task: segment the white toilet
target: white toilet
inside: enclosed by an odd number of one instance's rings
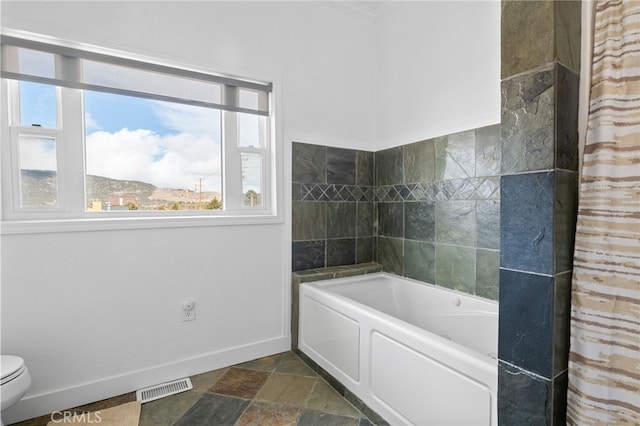
[[[13,405],[21,399],[31,384],[31,378],[28,370],[22,358],[15,356],[8,356],[2,355],[0,361],[0,366],[1,376],[0,387],[1,411],[4,411]],[[0,426],[4,425],[0,417]]]

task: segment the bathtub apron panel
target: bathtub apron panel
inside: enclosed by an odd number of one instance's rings
[[[408,425],[432,426],[455,425],[497,426],[497,346],[498,308],[495,302],[384,273],[301,284],[300,292],[299,349],[392,425]]]

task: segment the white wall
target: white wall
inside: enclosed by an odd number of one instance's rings
[[[111,231],[66,232],[2,236],[2,285],[1,289],[2,353],[24,356],[34,383],[23,401],[4,414],[5,421],[12,422],[123,393],[152,384],[287,350],[290,344],[289,326],[290,246],[289,192],[290,166],[280,178],[284,217],[282,224]],[[272,80],[279,84],[280,159],[289,166],[291,139],[368,149],[372,146],[373,130],[369,121],[373,113],[374,57],[373,24],[313,2],[296,3],[200,2],[2,2],[2,28],[29,31],[235,74]],[[194,322],[181,323],[181,301],[188,296],[196,300],[197,318]]]
[[[374,25],[315,2],[227,1],[157,1],[124,2],[74,1],[67,2],[49,1],[40,2],[2,1],[2,25],[58,37],[170,60],[249,77],[282,80],[285,126],[289,137],[315,139],[319,142],[370,149],[374,136],[371,121],[374,99],[374,46],[371,42]]]
[[[5,422],[29,417],[131,391],[138,388],[286,350],[289,344],[287,310],[287,274],[283,273],[285,248],[282,225],[265,225],[242,228],[235,226],[41,234],[2,236],[2,353],[24,356],[34,382],[26,398],[5,416]],[[181,301],[187,298],[196,299],[196,321],[181,323]]]
[[[406,3],[380,22],[377,27],[377,67],[376,150],[387,148],[473,128],[500,123],[500,1],[418,1]]]

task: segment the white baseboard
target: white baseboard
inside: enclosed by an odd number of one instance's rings
[[[101,400],[137,390],[141,388],[194,375],[262,357],[290,350],[290,336],[280,337],[184,359],[178,361],[141,370],[134,371],[63,389],[26,397],[14,406],[2,413],[2,419],[5,424],[11,424],[51,413]]]

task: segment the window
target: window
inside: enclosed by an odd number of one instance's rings
[[[93,51],[2,35],[2,84],[6,97],[2,115],[3,136],[3,218],[7,220],[121,217],[265,215],[272,211],[272,153],[271,84],[237,79],[120,56]]]
[[[221,114],[220,110],[99,92],[84,91],[84,128],[86,181],[85,192],[87,211],[146,210],[222,210],[222,155]]]

